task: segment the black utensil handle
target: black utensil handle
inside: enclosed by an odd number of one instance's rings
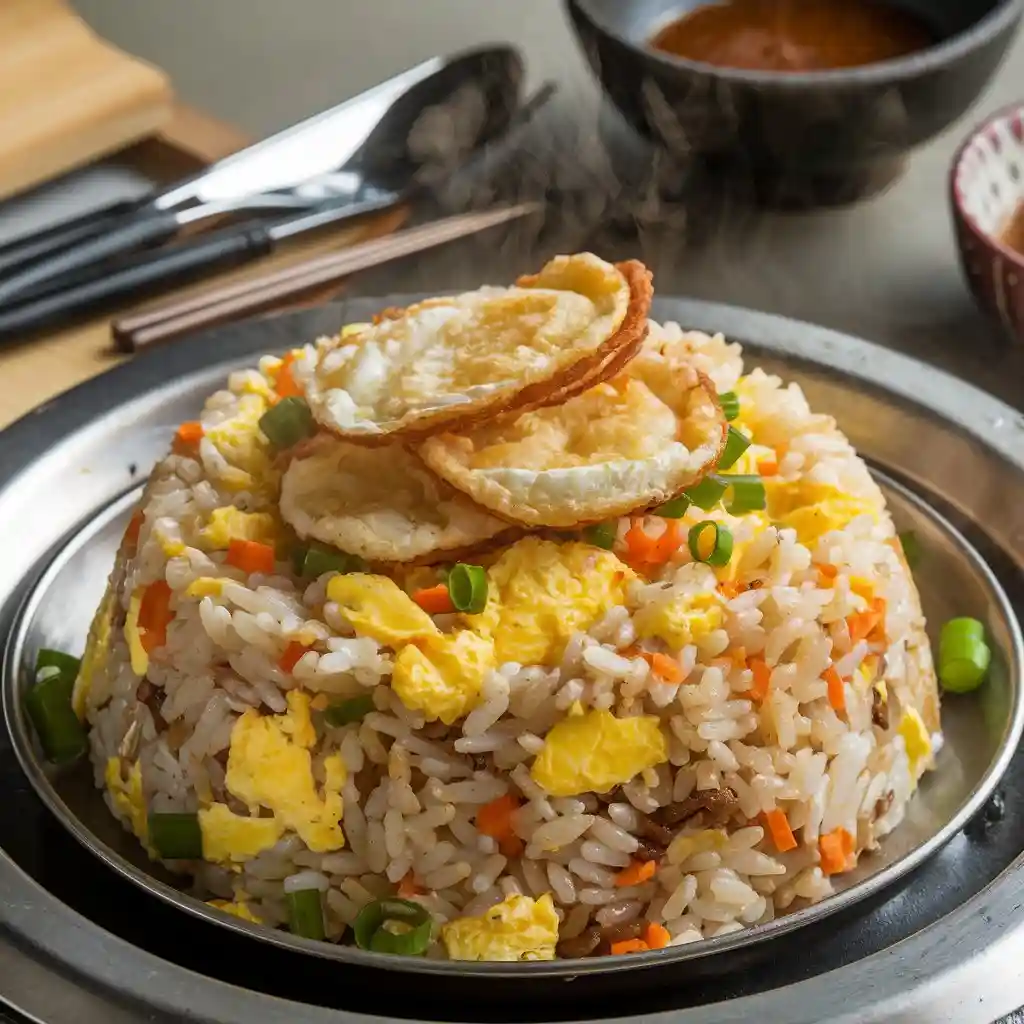
[[[13,272],[0,281],[0,307],[10,306],[44,284],[53,285],[56,279],[94,265],[98,261],[170,239],[178,229],[177,215],[173,212],[153,211],[142,214],[124,217],[98,235]]]
[[[126,297],[140,298],[147,294],[199,278],[212,270],[235,266],[271,252],[275,242],[264,225],[255,223],[242,230],[232,228],[164,249],[109,274],[0,312],[0,339],[17,340],[32,332],[64,323],[79,315],[95,311]]]
[[[71,246],[98,235],[130,214],[137,213],[150,203],[152,197],[148,194],[137,199],[118,202],[70,219],[46,229],[0,245],[0,276],[14,269],[23,267],[61,249]]]

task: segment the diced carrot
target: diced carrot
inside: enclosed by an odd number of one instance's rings
[[[293,352],[289,352],[283,359],[276,378],[275,387],[277,395],[281,398],[299,396],[303,396],[303,391],[295,379],[291,368],[296,358]]]
[[[616,874],[614,882],[616,887],[624,888],[639,885],[653,877],[657,869],[657,863],[652,860],[643,861],[633,860],[628,866]]]
[[[837,566],[826,563],[816,563],[814,567],[818,570],[819,577],[832,581],[834,581],[838,575],[839,570]]]
[[[885,623],[887,612],[887,603],[885,599],[881,597],[876,597],[871,602],[872,610],[878,615],[878,621],[876,625],[869,635],[869,639],[873,640],[884,641],[886,638],[885,627]]]
[[[763,477],[770,477],[778,475],[779,471],[779,463],[774,459],[762,459],[757,462],[758,473]]]
[[[403,877],[400,881],[397,888],[397,895],[404,899],[409,899],[420,894],[424,891],[420,888],[415,879],[414,873],[410,870]]]
[[[476,816],[476,827],[479,832],[501,841],[515,835],[512,822],[512,815],[520,806],[514,795],[506,794],[480,807]]]
[[[159,580],[146,587],[139,606],[138,624],[142,647],[149,653],[165,645],[168,624],[174,619],[174,613],[170,610],[171,590],[165,581]]]
[[[759,657],[749,659],[748,665],[753,674],[753,679],[750,692],[750,696],[756,701],[761,702],[766,698],[769,688],[771,675],[771,671],[764,659]]]
[[[629,529],[624,537],[627,548],[626,559],[630,565],[635,566],[651,565],[654,561],[654,553],[656,549],[656,541],[643,529],[642,518],[634,518]]]
[[[717,586],[718,591],[728,600],[731,600],[738,596],[746,590],[745,585],[738,581],[720,581]]]
[[[183,454],[194,452],[204,435],[204,429],[201,423],[197,421],[186,421],[179,426],[175,436],[173,448],[176,453]]]
[[[523,852],[525,848],[525,844],[521,838],[513,833],[498,840],[499,851],[508,859],[511,860],[518,858]]]
[[[846,709],[845,693],[843,681],[834,665],[829,665],[822,676],[826,680],[829,703],[837,713],[844,713]]]
[[[661,682],[668,684],[677,684],[684,681],[685,675],[676,660],[667,655],[660,653],[645,653],[643,656],[650,666],[653,673]]]
[[[240,569],[248,574],[260,572],[265,573],[273,572],[275,561],[275,550],[273,546],[249,540],[232,539],[229,544],[226,563]]]
[[[732,667],[740,669],[746,667],[746,649],[743,647],[737,647],[727,653],[732,663]]]
[[[677,520],[671,519],[666,521],[666,527],[664,531],[657,539],[655,543],[655,553],[658,564],[668,561],[675,553],[683,543],[684,537],[681,524]]]
[[[661,949],[667,947],[671,939],[671,935],[665,927],[659,923],[655,922],[651,922],[646,929],[644,936],[644,941],[649,949]]]
[[[844,829],[840,828],[819,837],[819,851],[821,859],[821,867],[824,874],[829,875],[843,872],[850,867],[853,854],[854,844],[853,836]]]
[[[869,638],[878,631],[880,639],[884,638],[884,623],[886,612],[886,601],[882,598],[876,598],[871,601],[871,606],[868,610],[850,615],[846,620],[850,636],[851,642],[855,643]]]
[[[640,939],[629,939],[611,943],[610,950],[612,955],[617,955],[635,952],[646,951],[650,948],[647,943]]]
[[[136,509],[132,516],[126,529],[123,540],[126,545],[133,547],[137,546],[138,541],[144,517],[141,509]]]
[[[280,669],[287,673],[291,673],[295,666],[309,648],[307,646],[295,641],[290,641],[278,662]]]
[[[440,583],[432,587],[419,589],[412,594],[412,600],[422,609],[430,615],[451,613],[456,610],[452,602],[448,588],[445,584]]]
[[[787,818],[784,812],[778,809],[774,809],[763,813],[766,825],[778,852],[783,853],[795,849],[798,845]]]

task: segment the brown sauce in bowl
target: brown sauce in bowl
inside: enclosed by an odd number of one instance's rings
[[[725,0],[696,7],[658,31],[649,44],[656,49],[690,60],[728,68],[780,72],[808,72],[856,67],[901,57],[926,48],[935,42],[935,37],[921,21],[902,9],[874,0]]]

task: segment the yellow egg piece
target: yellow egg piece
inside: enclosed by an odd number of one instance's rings
[[[441,720],[447,726],[469,713],[477,704],[485,675],[495,667],[494,642],[465,629],[449,636],[439,636],[425,641],[421,646],[411,643],[403,647],[396,658],[391,685],[405,706],[411,710],[423,712],[427,721]]]
[[[810,547],[827,532],[843,528],[856,517],[866,514],[872,515],[877,521],[879,507],[868,499],[849,495],[831,485],[800,481],[787,483],[766,481],[769,514],[778,526],[795,529],[800,544]]]
[[[224,583],[234,582],[226,578],[199,577],[187,586],[185,593],[187,597],[200,599],[204,597],[218,597],[222,595]]]
[[[310,697],[303,692],[294,690],[287,693],[288,711],[282,716],[262,716],[253,709],[246,711],[236,722],[232,730],[225,784],[229,792],[248,806],[254,815],[260,807],[270,809],[285,828],[294,830],[312,851],[320,853],[341,848],[345,842],[340,823],[343,807],[340,791],[345,779],[344,764],[337,755],[324,760],[326,778],[322,796],[318,793],[309,750],[317,741],[310,717]]]
[[[696,854],[721,850],[728,844],[728,835],[723,829],[708,829],[694,833],[677,837],[668,847],[667,856],[669,863],[674,865],[682,863]]]
[[[222,471],[223,484],[234,490],[264,489],[275,485],[279,475],[275,468],[269,446],[258,426],[259,420],[268,407],[263,397],[256,394],[242,394],[234,415],[218,424],[205,427],[205,436],[213,444],[229,465],[227,471]]]
[[[932,753],[931,740],[927,729],[920,715],[916,709],[911,707],[906,709],[901,717],[897,732],[903,737],[906,751],[910,765],[911,772],[915,779],[919,777]]]
[[[466,961],[522,961],[553,960],[558,939],[558,918],[550,894],[544,894],[538,899],[520,895],[511,895],[479,916],[458,918],[441,927],[441,936],[450,959]]]
[[[78,674],[73,687],[72,700],[73,709],[80,720],[84,720],[94,680],[105,668],[109,654],[112,614],[116,601],[116,594],[113,588],[109,585],[94,617],[87,639]]]
[[[246,540],[272,545],[276,543],[278,534],[277,523],[273,515],[265,512],[247,513],[232,505],[214,509],[206,526],[199,532],[198,539],[200,546],[207,550],[223,550],[228,548],[232,540]]]
[[[198,811],[198,817],[202,838],[203,860],[216,863],[241,863],[253,858],[274,845],[284,833],[286,827],[275,817],[247,817],[235,814],[224,803],[215,803]]]
[[[724,611],[715,593],[684,595],[670,601],[645,605],[638,610],[634,617],[634,624],[641,639],[660,639],[675,651],[698,641],[720,627],[724,620]]]
[[[143,595],[145,588],[140,586],[131,595],[124,629],[125,637],[128,643],[132,671],[141,678],[146,675],[149,665],[149,657],[142,643],[141,635],[138,623]]]
[[[148,840],[148,813],[143,791],[141,764],[137,761],[132,764],[125,779],[122,770],[121,758],[111,756],[106,763],[104,775],[105,784],[117,811],[128,819],[133,833],[145,845]]]
[[[383,576],[359,573],[336,575],[328,581],[327,598],[338,604],[342,613],[358,633],[371,637],[381,643],[393,646],[415,640],[440,636],[440,631],[428,614],[422,609],[391,579]]]
[[[652,716],[617,718],[608,710],[600,709],[578,716],[568,717],[553,727],[546,735],[544,745],[531,770],[532,779],[553,796],[571,796],[587,792],[602,793],[627,782],[643,771],[668,760],[667,744],[658,719]]]
[[[210,900],[206,905],[245,921],[256,924],[263,924],[262,919],[256,915],[244,901]]]
[[[480,615],[466,617],[468,624],[476,631],[494,638],[498,664],[509,663],[555,665],[561,658],[567,643],[575,631],[587,631],[609,607],[624,604],[627,583],[634,578],[633,572],[612,553],[581,543],[558,544],[528,536],[506,550],[488,572],[488,605]]]

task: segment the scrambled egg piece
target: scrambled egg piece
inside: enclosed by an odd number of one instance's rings
[[[450,959],[468,961],[520,961],[553,960],[558,939],[558,919],[550,894],[545,894],[538,899],[520,895],[511,895],[479,916],[458,918],[443,926],[440,933]]]
[[[222,483],[235,490],[259,490],[261,486],[272,487],[276,485],[278,474],[274,467],[269,447],[258,426],[259,420],[267,408],[267,403],[259,394],[244,394],[240,397],[238,408],[235,415],[214,426],[206,428],[205,435],[230,465],[221,474]]]
[[[778,525],[795,529],[800,543],[810,548],[826,532],[844,527],[857,516],[869,514],[877,519],[878,509],[875,503],[867,499],[850,495],[831,485],[814,483],[809,481],[777,482],[765,480],[769,514]]]
[[[207,596],[216,597],[221,596],[224,584],[232,581],[228,579],[211,577],[199,577],[187,587],[185,593],[187,597],[200,599]]]
[[[159,545],[163,553],[165,558],[169,559],[182,555],[185,550],[185,546],[180,539],[170,536],[163,530],[158,527],[154,529],[153,534]]]
[[[722,626],[724,611],[716,595],[712,593],[703,593],[682,596],[670,601],[645,605],[638,610],[633,619],[640,639],[656,638],[664,641],[674,652],[696,642]]]
[[[138,677],[144,677],[148,671],[149,661],[148,654],[143,646],[138,623],[143,595],[145,588],[141,587],[135,590],[130,598],[128,611],[124,629],[126,639],[128,643],[132,670]]]
[[[606,792],[617,785],[625,783],[646,769],[665,762],[668,756],[667,744],[658,719],[652,716],[617,718],[609,710],[592,710],[582,716],[568,717],[553,727],[546,735],[543,748],[533,764],[531,778],[553,796],[571,796],[586,792]]]
[[[255,914],[244,901],[210,900],[206,905],[251,923],[262,924],[262,919]]]
[[[112,614],[116,599],[115,590],[109,585],[94,617],[87,639],[78,674],[74,684],[72,696],[72,706],[78,718],[84,720],[89,699],[95,677],[105,669],[109,653]]]
[[[667,856],[669,863],[675,865],[681,864],[694,855],[707,852],[714,852],[722,849],[728,844],[728,835],[723,829],[707,829],[691,834],[677,837],[668,847]]]
[[[284,827],[295,831],[313,852],[326,852],[340,848],[345,844],[340,822],[343,807],[340,791],[347,775],[340,755],[331,755],[324,760],[325,779],[322,798],[318,793],[312,770],[310,750],[317,740],[310,716],[310,698],[306,693],[292,690],[287,694],[288,712],[278,716],[262,716],[251,708],[237,720],[232,730],[225,784],[230,793],[248,805],[253,815],[260,806],[270,809]]]
[[[394,646],[412,641],[440,636],[440,631],[428,614],[422,609],[389,577],[360,573],[351,573],[333,577],[328,581],[327,598],[338,604],[345,617],[360,634],[371,637],[381,643]]]
[[[265,512],[247,513],[233,506],[226,506],[212,510],[208,524],[199,533],[198,538],[200,545],[207,550],[222,550],[228,548],[232,540],[247,540],[273,545],[277,542],[277,525],[274,515]]]
[[[125,779],[122,774],[121,759],[115,756],[108,759],[105,769],[104,776],[106,787],[118,812],[127,818],[136,837],[146,845],[148,841],[148,814],[143,791],[141,764],[137,761],[132,764]]]
[[[493,641],[464,629],[449,636],[441,636],[427,640],[422,647],[412,642],[402,648],[396,659],[390,685],[407,708],[424,712],[427,721],[441,720],[447,726],[469,713],[477,703],[485,676],[496,665]]]
[[[215,803],[197,812],[202,836],[203,859],[210,862],[223,863],[240,863],[250,859],[273,846],[281,837],[286,829],[277,817],[268,818],[246,817],[234,814],[226,804]]]
[[[918,711],[912,707],[906,709],[901,717],[897,732],[903,737],[912,775],[915,779],[919,777],[923,771],[932,752],[931,740],[927,729]]]
[[[478,632],[494,637],[498,664],[511,662],[554,665],[561,659],[566,644],[574,632],[587,630],[609,607],[624,604],[626,586],[635,574],[613,554],[576,541],[562,545],[528,536],[506,550],[488,572],[489,596],[487,607],[480,615],[467,617],[468,624]]]

